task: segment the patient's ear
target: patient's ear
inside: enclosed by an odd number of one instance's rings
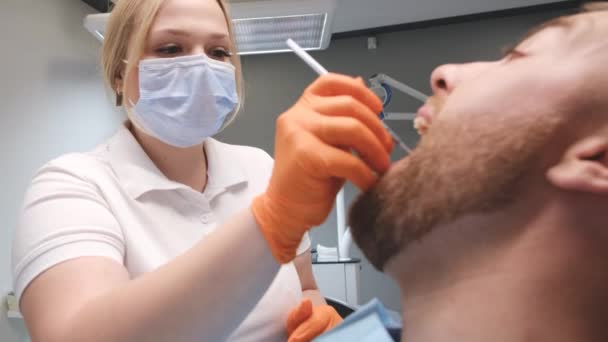
[[[568,149],[563,158],[559,163],[551,168],[547,173],[548,180],[555,186],[565,190],[594,193],[595,194],[608,194],[608,135],[597,135],[583,139]]]

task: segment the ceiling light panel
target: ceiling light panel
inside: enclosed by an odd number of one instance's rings
[[[289,51],[285,41],[290,38],[297,42],[302,47],[309,50],[318,50],[326,47],[325,34],[328,13],[322,13],[318,14],[313,14],[243,19],[234,19],[235,34],[239,53],[244,54],[267,53],[274,52]]]

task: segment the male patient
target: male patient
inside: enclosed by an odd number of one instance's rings
[[[433,98],[419,113],[418,128],[425,132],[418,148],[407,158],[395,164],[371,191],[362,195],[351,209],[350,220],[355,240],[375,267],[388,273],[400,285],[404,323],[402,339],[409,342],[446,341],[608,341],[608,5],[604,2],[590,7],[588,12],[551,21],[534,31],[500,61],[441,66],[432,75]]]

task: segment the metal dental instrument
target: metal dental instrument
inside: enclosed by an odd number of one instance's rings
[[[411,155],[412,151],[398,135],[383,121],[382,120],[382,124],[392,137],[395,142],[406,152]]]
[[[295,54],[299,57],[319,75],[324,75],[329,72],[318,62],[309,54],[294,41],[291,39],[287,39],[287,45],[292,49]],[[383,120],[382,123],[385,128],[389,133],[393,139],[403,150],[409,154],[411,154],[412,150],[405,143]]]

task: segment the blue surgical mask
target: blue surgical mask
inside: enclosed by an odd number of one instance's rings
[[[133,123],[148,134],[172,146],[185,148],[202,143],[206,138],[214,135],[222,129],[229,115],[236,111],[239,101],[236,88],[236,73],[233,65],[211,59],[204,55],[195,55],[172,58],[146,59],[139,62],[139,100],[127,111]]]

